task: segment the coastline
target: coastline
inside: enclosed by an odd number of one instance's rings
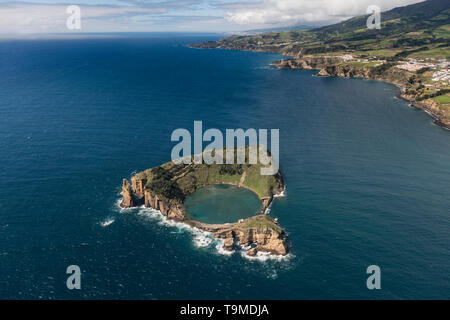
[[[171,215],[171,203],[162,203],[158,200],[158,206],[145,204],[128,207],[124,207],[122,204],[128,195],[124,192],[118,206],[121,210],[126,210],[136,208],[156,210],[168,223],[175,224],[181,224],[194,229],[211,234],[213,238],[221,240],[220,250],[231,253],[238,248],[248,248],[248,250],[244,250],[249,257],[256,257],[262,254],[268,254],[283,257],[289,255],[289,247],[285,231],[278,225],[277,221],[265,214],[266,210],[270,207],[274,197],[271,197],[269,202],[261,201],[263,208],[257,215],[234,222],[218,224],[212,224],[199,221],[191,217],[182,204],[182,218],[178,215]],[[219,185],[223,183],[217,183],[209,185]],[[176,209],[181,209],[178,205]],[[233,185],[228,183],[225,185]]]
[[[407,101],[415,107],[424,111],[433,118],[433,123],[445,129],[450,129],[450,50],[448,21],[450,17],[447,1],[439,0],[428,0],[423,2],[396,8],[385,12],[385,17],[382,28],[367,28],[367,15],[362,15],[353,17],[335,24],[326,25],[315,28],[290,28],[286,30],[269,30],[247,35],[234,34],[217,40],[191,44],[192,48],[209,48],[281,54],[285,59],[271,63],[278,68],[291,69],[319,69],[318,76],[359,78],[382,81],[400,86],[402,99]]]
[[[131,184],[127,179],[123,179],[121,208],[132,208],[142,206],[159,211],[167,219],[176,223],[183,223],[203,231],[212,233],[215,238],[224,240],[223,249],[232,252],[236,245],[251,247],[247,254],[254,257],[260,252],[267,252],[272,254],[284,256],[288,254],[289,248],[286,233],[278,224],[277,220],[265,215],[275,196],[281,196],[285,189],[283,179],[280,170],[272,176],[261,176],[259,172],[261,164],[232,165],[222,174],[222,165],[204,165],[176,164],[169,162],[157,167],[148,169],[135,174],[131,178]],[[244,188],[254,193],[261,202],[261,208],[257,215],[231,223],[217,224],[210,224],[199,221],[190,216],[184,205],[186,197],[200,189],[212,185],[230,185]],[[250,179],[250,185],[246,185],[246,178]],[[257,180],[257,189],[252,188]]]
[[[410,106],[423,111],[428,114],[432,119],[433,117],[433,124],[434,124],[444,129],[449,130],[450,130],[450,124],[447,124],[441,121],[441,118],[432,110],[426,105],[414,99],[409,98],[402,93],[395,95],[399,98],[410,103]],[[394,84],[394,83],[386,81],[388,83]]]
[[[144,206],[124,209],[118,204],[123,200],[120,197],[116,202],[116,206],[119,211],[136,209],[138,210],[137,214],[153,220],[158,220],[158,224],[174,228],[185,231],[193,236],[192,241],[194,246],[199,249],[208,248],[223,256],[230,256],[234,254],[238,254],[245,259],[262,262],[269,260],[274,261],[281,262],[289,260],[295,256],[290,252],[284,255],[263,251],[256,252],[256,255],[250,255],[248,254],[252,247],[251,245],[247,246],[241,245],[236,243],[232,250],[228,250],[224,247],[226,239],[214,237],[214,231],[209,231],[202,228],[197,224],[189,223],[189,221],[177,221],[170,219],[160,211],[153,208],[149,208]],[[114,223],[114,218],[107,218],[98,224],[105,229]],[[208,226],[215,226],[212,224],[205,224],[200,222],[196,222]],[[235,223],[223,224],[226,225],[232,226]],[[108,220],[108,223],[102,223]]]
[[[397,86],[401,92],[395,96],[410,103],[415,108],[423,110],[426,113],[433,119],[433,124],[450,131],[450,122],[446,123],[438,113],[430,108],[426,103],[417,100],[411,96],[407,96],[405,93],[407,89],[406,85],[399,83],[387,78],[380,74],[376,77],[371,77],[368,71],[361,73],[357,73],[362,70],[356,70],[356,73],[349,72],[344,75],[337,73],[336,74],[330,73],[326,70],[332,69],[336,69],[336,59],[330,59],[326,56],[310,57],[298,55],[294,56],[288,52],[279,49],[279,51],[273,50],[242,48],[237,48],[222,46],[213,46],[207,47],[208,43],[192,44],[188,46],[189,48],[200,49],[213,49],[243,51],[259,53],[266,53],[279,54],[287,59],[271,62],[270,65],[278,69],[318,70],[315,76],[326,77],[332,77],[351,78],[369,80],[376,80],[385,82]],[[322,61],[317,65],[309,65],[310,61],[316,59]],[[326,63],[328,61],[331,63]]]
[[[279,69],[288,69],[311,70],[315,70],[319,71],[314,76],[324,77],[336,77],[369,80],[375,80],[380,81],[394,85],[400,89],[400,93],[395,96],[410,103],[412,107],[423,110],[426,113],[433,118],[433,123],[443,129],[450,130],[450,123],[445,123],[439,115],[426,104],[413,98],[405,94],[407,89],[405,85],[387,78],[382,76],[374,77],[370,76],[370,73],[366,70],[360,73],[356,72],[356,73],[349,72],[344,74],[339,72],[331,73],[328,72],[329,69],[333,69],[337,66],[333,63],[329,64],[322,64],[318,66],[300,65],[293,65],[288,62],[298,60],[303,62],[301,58],[295,59],[290,58],[284,60],[272,62],[271,65]]]

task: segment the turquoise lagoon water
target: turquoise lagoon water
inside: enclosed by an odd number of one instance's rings
[[[342,299],[346,298],[373,299],[450,298],[450,132],[433,125],[429,116],[395,97],[398,93],[396,86],[376,81],[313,77],[314,71],[275,70],[268,65],[281,57],[271,54],[218,50],[189,49],[187,43],[217,39],[216,35],[144,34],[90,39],[1,41],[0,50],[0,298],[73,299],[94,298],[180,299],[184,298],[251,299]],[[240,254],[222,255],[216,250],[216,242],[199,248],[194,240],[198,235],[180,225],[169,225],[154,211],[145,209],[119,210],[121,180],[135,172],[169,161],[172,147],[171,132],[179,127],[193,130],[193,120],[202,120],[204,128],[280,128],[280,164],[287,186],[286,197],[275,199],[270,213],[288,233],[291,244],[289,259],[260,261],[243,258]],[[69,292],[66,287],[66,267],[73,263],[82,269],[82,290]],[[366,288],[366,268],[373,263],[381,267],[382,290],[370,291]]]
[[[261,209],[261,201],[253,192],[246,189],[228,185],[215,185],[202,188],[186,198],[185,207],[189,214],[196,220],[207,223],[221,223],[236,222],[240,219],[244,219],[258,214]]]

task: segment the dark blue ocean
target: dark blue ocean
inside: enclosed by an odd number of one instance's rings
[[[450,298],[450,132],[433,125],[429,116],[395,97],[399,90],[393,85],[374,81],[313,77],[314,71],[281,71],[268,66],[280,56],[272,54],[188,48],[188,43],[217,39],[216,35],[149,34],[141,35],[130,34],[86,39],[0,41],[0,298],[71,299],[135,298],[140,299],[347,299],[381,299]],[[288,233],[292,246],[290,259],[261,261],[244,259],[239,253],[228,256],[217,251],[214,245],[200,246],[194,240],[199,236],[179,226],[170,226],[153,213],[138,209],[121,211],[117,206],[122,179],[135,172],[169,161],[172,147],[169,135],[177,128],[193,129],[193,120],[202,120],[204,128],[280,128],[280,162],[287,186],[286,197],[275,200],[270,213]],[[66,267],[73,264],[80,265],[82,290],[66,289]],[[373,264],[381,267],[381,290],[368,290],[366,268]]]

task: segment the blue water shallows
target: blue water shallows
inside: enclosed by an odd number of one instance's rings
[[[186,198],[185,207],[191,217],[199,221],[207,223],[222,223],[237,222],[238,220],[248,218],[257,215],[261,209],[262,204],[257,195],[247,189],[229,185],[212,185],[200,189]]]
[[[395,98],[399,90],[392,85],[375,81],[313,77],[314,71],[276,70],[267,66],[280,56],[271,54],[218,50],[189,49],[185,44],[217,38],[209,35],[148,34],[90,39],[13,41],[0,41],[0,223],[0,298],[142,298],[146,299],[219,298],[283,299],[342,298],[372,299],[389,298],[450,298],[450,196],[450,133],[434,125],[426,114]],[[193,120],[202,120],[204,128],[270,128],[280,129],[280,164],[287,186],[286,197],[274,200],[270,213],[288,233],[291,244],[291,257],[282,261],[261,261],[244,259],[238,254],[227,256],[219,254],[213,246],[197,248],[191,234],[176,226],[169,226],[139,209],[121,211],[117,206],[122,179],[137,171],[169,161],[172,147],[171,132],[178,128],[193,129]],[[66,267],[73,263],[82,269],[82,289],[70,291],[66,288]],[[368,291],[366,268],[373,264],[381,267],[382,290]]]

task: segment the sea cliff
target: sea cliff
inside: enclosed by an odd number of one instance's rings
[[[450,130],[450,26],[450,10],[446,0],[428,0],[417,4],[396,8],[382,13],[383,20],[381,29],[367,28],[367,16],[358,16],[336,24],[313,29],[278,31],[248,35],[235,35],[215,41],[211,41],[190,45],[196,48],[209,48],[278,53],[290,58],[273,63],[276,67],[286,69],[318,69],[318,76],[352,77],[379,80],[392,83],[401,88],[400,97],[409,101],[413,106],[423,109],[434,118],[435,123]]]
[[[280,195],[285,188],[280,170],[274,175],[265,176],[260,174],[261,164],[214,164],[210,165],[202,164],[176,164],[170,162],[160,166],[142,171],[131,177],[131,185],[127,178],[123,180],[122,192],[123,198],[120,206],[126,208],[142,205],[158,210],[168,219],[185,223],[192,227],[211,233],[217,238],[224,240],[223,249],[232,250],[238,245],[244,247],[251,247],[247,254],[254,255],[258,252],[267,252],[278,255],[286,255],[289,250],[286,232],[279,226],[277,221],[264,214],[276,195]],[[184,201],[186,196],[203,187],[215,184],[229,184],[249,189],[257,195],[261,201],[261,212],[256,216],[233,223],[221,224],[209,224],[194,220],[184,208]]]
[[[401,91],[399,97],[410,102],[413,106],[424,110],[434,118],[434,123],[442,127],[450,129],[450,121],[448,115],[434,99],[425,97],[421,80],[417,78],[415,73],[398,68],[395,63],[360,63],[352,61],[347,61],[341,57],[337,56],[306,56],[299,58],[286,59],[272,63],[272,65],[280,69],[291,69],[318,70],[317,76],[326,77],[334,77],[357,78],[383,81],[394,84],[399,87]]]
[[[317,76],[332,77],[358,78],[383,81],[394,84],[402,90],[399,97],[410,102],[412,106],[422,109],[432,116],[435,124],[450,130],[450,102],[448,80],[440,81],[433,83],[435,74],[448,72],[448,61],[436,59],[431,64],[423,60],[408,59],[396,60],[389,56],[390,61],[384,60],[387,58],[359,58],[366,55],[353,51],[339,51],[345,48],[325,46],[321,48],[315,47],[305,47],[278,45],[266,45],[262,42],[243,41],[241,37],[230,37],[219,41],[191,45],[197,48],[210,48],[279,53],[292,57],[271,63],[279,69],[291,69],[318,70]],[[347,60],[350,55],[351,60]],[[418,71],[414,70],[418,66]]]

